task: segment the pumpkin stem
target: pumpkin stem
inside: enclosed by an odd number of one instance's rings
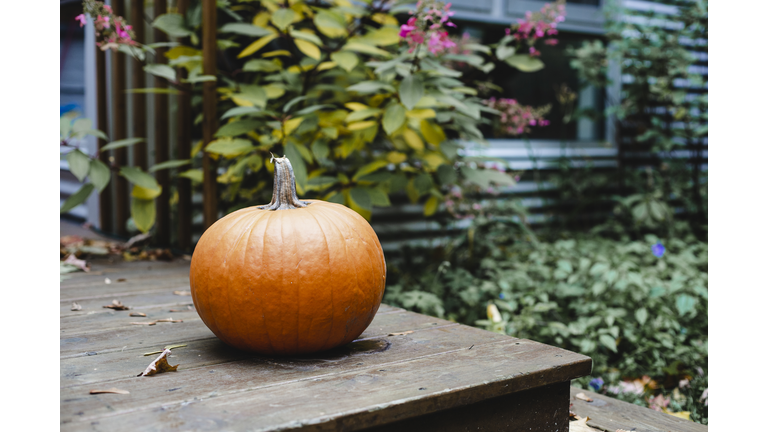
[[[277,210],[287,210],[306,207],[312,203],[299,200],[296,193],[295,176],[289,159],[285,156],[281,158],[273,155],[269,162],[275,162],[275,171],[272,201],[268,205],[260,206],[258,208],[272,211]]]

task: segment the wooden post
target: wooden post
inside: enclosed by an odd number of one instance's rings
[[[125,54],[113,50],[112,57],[112,109],[113,123],[112,140],[119,140],[127,138],[126,115],[126,96],[125,92],[126,82],[126,67]],[[126,224],[130,216],[129,206],[128,183],[124,177],[115,175],[116,191],[116,233],[121,236],[128,236]],[[119,168],[127,165],[127,153],[125,147],[114,150],[114,161]],[[125,16],[124,0],[112,0],[112,8],[116,16]]]
[[[132,134],[134,138],[146,138],[146,99],[144,94],[140,93],[134,93],[133,97]],[[145,30],[144,21],[144,6],[142,0],[131,0],[131,24],[136,35],[137,41],[143,43]],[[132,89],[145,88],[145,73],[143,70],[143,66],[140,61],[134,59],[132,63]],[[134,166],[139,167],[143,170],[147,170],[147,143],[137,144],[133,146],[133,158]]]
[[[157,240],[160,245],[170,245],[170,206],[169,202],[170,192],[169,170],[161,170],[156,172],[156,179],[163,190],[156,202],[156,214]],[[155,164],[169,160],[169,147],[168,142],[169,138],[168,119],[168,95],[158,93],[154,95],[155,105]],[[167,5],[166,0],[154,0],[154,14],[155,18],[167,12]],[[165,49],[159,46],[156,50],[155,63],[160,64],[166,63]],[[154,43],[167,41],[166,34],[155,28],[154,37]],[[155,77],[155,88],[166,88],[165,78]]]
[[[192,188],[190,179],[179,176],[177,180],[178,202],[177,210],[178,222],[178,248],[187,251],[191,247],[192,201]],[[190,158],[191,146],[191,130],[192,126],[191,111],[191,86],[177,96],[178,129],[177,134],[177,155],[178,159]],[[177,4],[179,14],[185,17],[188,7],[188,0],[179,0]],[[179,67],[176,74],[181,79],[187,76],[186,69]],[[188,38],[182,38],[179,42],[183,44],[188,44]]]
[[[217,62],[216,55],[216,43],[217,9],[215,0],[203,0],[202,14],[203,18],[203,74],[208,75],[217,75],[216,66]],[[205,151],[203,157],[203,171],[204,175],[203,182],[203,230],[209,227],[218,219],[217,210],[218,206],[217,199],[216,164]],[[204,81],[203,86],[203,148],[210,143],[217,128],[217,107],[216,81]]]
[[[98,47],[93,47],[96,51],[96,76],[97,110],[97,128],[109,135],[108,130],[107,106],[108,102],[107,87],[106,53]],[[112,191],[111,184],[100,193],[99,200],[99,206],[100,228],[104,233],[114,233],[112,221]],[[111,166],[108,152],[102,152],[101,148],[107,144],[107,141],[98,138],[97,145],[99,150],[98,155],[99,159],[108,166]]]

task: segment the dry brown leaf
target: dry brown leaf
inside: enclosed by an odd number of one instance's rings
[[[190,296],[191,294],[191,292],[189,291],[177,290],[173,292],[173,294],[181,296]]]
[[[128,279],[124,278],[119,278],[115,281],[118,282],[124,282]]]
[[[167,358],[171,353],[171,349],[165,349],[158,358],[153,361],[144,371],[136,376],[151,376],[155,374],[160,373],[171,371],[176,371],[179,365],[172,366],[168,363]]]
[[[128,310],[131,308],[130,307],[123,305],[121,301],[120,301],[116,299],[114,300],[113,300],[112,304],[103,306],[103,308],[109,308],[115,310]]]
[[[577,394],[574,396],[578,399],[583,400],[587,402],[592,402],[593,400],[593,399],[588,397],[584,392],[581,392]]]
[[[137,312],[133,312],[129,314],[129,316],[134,317],[146,317],[146,315],[145,313]]]
[[[166,346],[165,345],[164,350],[171,350],[176,348],[185,347],[188,345],[186,344],[179,344],[177,345],[172,345]],[[142,354],[145,356],[162,353],[164,351],[154,351],[152,352]]]
[[[130,394],[130,392],[126,390],[123,390],[115,388],[110,388],[112,389],[94,390],[90,390],[90,394],[101,394],[105,393],[120,394]]]
[[[78,311],[82,310],[82,306],[78,304],[75,302],[73,302],[71,307],[71,311]]]
[[[90,268],[87,265],[85,260],[81,260],[76,258],[75,254],[71,254],[67,256],[67,257],[63,262],[74,266],[86,272],[90,272]]]
[[[171,318],[166,318],[168,319],[159,319],[155,321],[158,322],[168,322],[172,323],[183,322],[183,320],[179,319],[175,320]]]
[[[151,237],[151,233],[143,233],[130,238],[123,246],[123,248],[128,249],[129,249],[134,245]]]
[[[136,325],[146,325],[151,326],[156,325],[157,321],[150,321],[146,322],[132,322],[129,324]]]
[[[415,332],[413,331],[407,331],[403,332],[389,333],[388,336],[394,336],[405,335],[410,334]]]
[[[569,432],[591,432],[600,431],[599,429],[593,428],[586,424],[590,417],[583,417],[585,418],[580,418],[575,421],[569,421]]]

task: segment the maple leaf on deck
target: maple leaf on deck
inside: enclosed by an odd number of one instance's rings
[[[153,361],[143,372],[136,376],[151,376],[155,374],[160,373],[171,371],[176,371],[179,365],[172,366],[168,363],[167,356],[171,354],[171,349],[164,349],[160,356]]]

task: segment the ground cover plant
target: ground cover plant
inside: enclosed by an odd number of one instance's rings
[[[575,381],[575,385],[592,388],[609,395],[705,423],[708,411],[706,398],[708,345],[707,294],[707,244],[690,235],[680,238],[661,239],[651,234],[633,240],[627,237],[614,239],[583,235],[546,241],[537,240],[521,228],[517,218],[479,215],[465,234],[440,247],[429,250],[406,248],[401,259],[391,266],[384,302],[517,337],[527,338],[585,354],[594,359],[593,375]]]

